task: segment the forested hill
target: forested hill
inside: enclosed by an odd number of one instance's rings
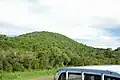
[[[120,64],[120,48],[117,49],[113,51],[111,48],[106,49],[89,47],[80,43],[77,42],[63,35],[56,33],[48,32],[42,31],[44,32],[34,32],[21,35],[14,37],[8,37],[5,35],[0,35],[0,70],[9,71],[22,71],[30,69],[41,69],[46,68],[48,69],[57,67],[68,66],[78,66],[85,65],[104,64]]]

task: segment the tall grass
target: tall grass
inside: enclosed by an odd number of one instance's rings
[[[30,70],[32,71],[20,72],[9,73],[7,72],[1,72],[0,75],[0,80],[31,80],[29,79],[41,76],[53,76],[55,72],[55,69],[51,69],[53,70],[32,70],[34,71]]]

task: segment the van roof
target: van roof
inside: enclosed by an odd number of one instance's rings
[[[61,70],[73,71],[77,71],[90,72],[94,72],[97,73],[95,72],[99,73],[110,74],[110,72],[114,74],[115,75],[119,76],[120,78],[120,65],[91,65],[87,66],[83,66],[75,67],[71,67],[61,68]],[[60,70],[60,69],[59,68],[59,70]]]

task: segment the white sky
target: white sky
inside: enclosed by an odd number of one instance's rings
[[[16,35],[28,32],[35,31],[50,31],[60,33],[65,35],[73,39],[84,39],[88,41],[79,41],[83,43],[91,46],[105,48],[110,47],[114,49],[120,45],[120,42],[118,41],[120,38],[112,35],[111,33],[105,30],[105,28],[115,28],[120,22],[120,0],[1,0],[0,3],[0,33],[6,34],[9,35]]]

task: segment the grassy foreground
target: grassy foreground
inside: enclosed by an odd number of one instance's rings
[[[51,70],[36,70],[32,71],[20,72],[9,73],[7,72],[0,73],[0,80],[32,80],[30,79],[42,76],[53,76],[55,71],[55,69]]]

